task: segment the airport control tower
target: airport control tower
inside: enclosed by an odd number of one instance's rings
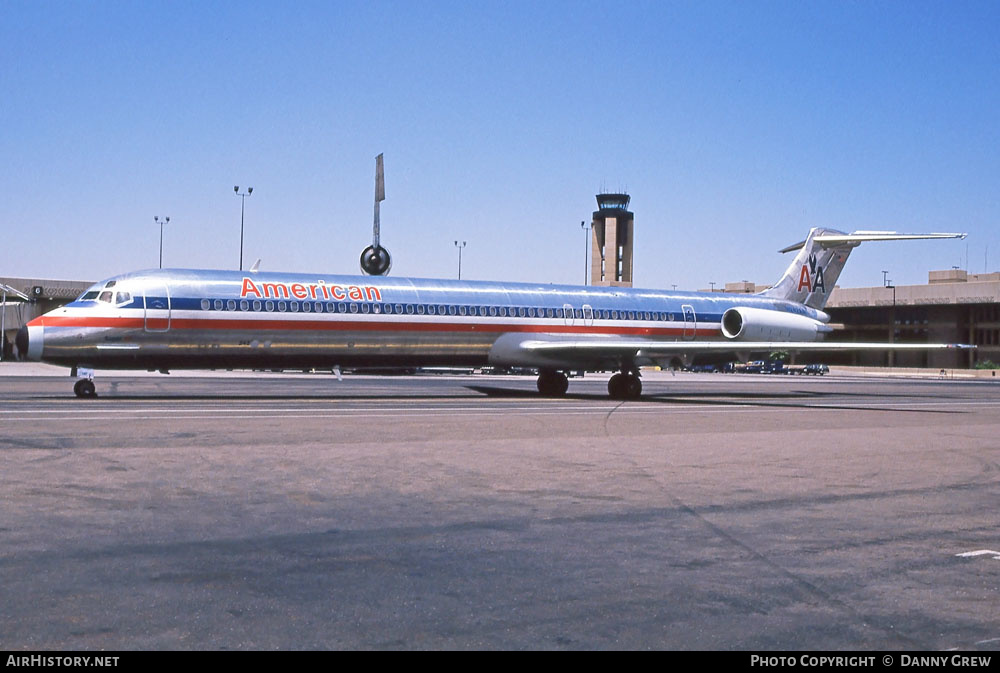
[[[630,200],[630,195],[622,193],[604,193],[596,196],[599,209],[593,213],[592,232],[591,284],[597,286],[631,287],[633,283],[633,213],[627,210]]]

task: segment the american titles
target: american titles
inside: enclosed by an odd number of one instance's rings
[[[251,297],[259,299],[273,298],[280,299],[323,300],[382,301],[380,289],[369,285],[364,286],[328,284],[322,280],[315,283],[254,282],[251,278],[243,277],[240,298],[247,298]]]

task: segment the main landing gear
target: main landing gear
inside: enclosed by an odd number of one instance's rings
[[[642,390],[642,385],[637,373],[633,372],[622,372],[612,376],[608,383],[608,389],[609,395],[612,399],[623,400],[636,400],[640,398]]]
[[[639,400],[642,392],[642,385],[636,370],[630,370],[618,373],[612,376],[608,383],[609,396],[613,399],[620,400]],[[565,373],[552,370],[540,370],[537,382],[537,387],[540,394],[549,397],[561,397],[566,394],[568,387],[568,379]]]
[[[568,386],[568,378],[564,373],[551,370],[540,370],[537,382],[537,387],[540,394],[550,397],[561,397],[567,392]]]

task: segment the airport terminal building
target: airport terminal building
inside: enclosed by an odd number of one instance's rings
[[[830,364],[882,367],[953,368],[969,368],[988,360],[1000,364],[1000,272],[985,274],[970,274],[963,270],[929,271],[929,282],[923,285],[835,288],[825,309],[837,329],[831,337],[839,341],[901,343],[963,343],[977,346],[977,350],[924,352],[848,352],[809,357]],[[725,292],[753,293],[766,287],[744,282],[726,283]]]
[[[988,360],[1000,364],[1000,273],[970,274],[965,270],[954,269],[943,271],[930,271],[928,284],[922,285],[857,288],[836,288],[826,308],[833,322],[844,325],[842,339],[856,341],[882,341],[912,343],[964,343],[977,346],[976,350],[944,352],[844,353],[829,362],[874,366],[893,366],[947,368],[969,368]]]

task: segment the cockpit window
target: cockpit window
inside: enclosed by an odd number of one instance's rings
[[[79,301],[91,300],[95,300],[100,292],[96,290],[92,290],[86,292],[78,298]]]
[[[116,281],[114,280],[110,280],[112,281],[108,281],[105,285],[105,288],[111,288],[115,286],[116,285]]]
[[[109,303],[112,303],[112,298],[114,293],[110,291],[102,291],[98,297],[98,301]]]
[[[116,296],[116,304],[121,304],[131,302],[132,298],[130,294],[131,293],[119,291]]]

